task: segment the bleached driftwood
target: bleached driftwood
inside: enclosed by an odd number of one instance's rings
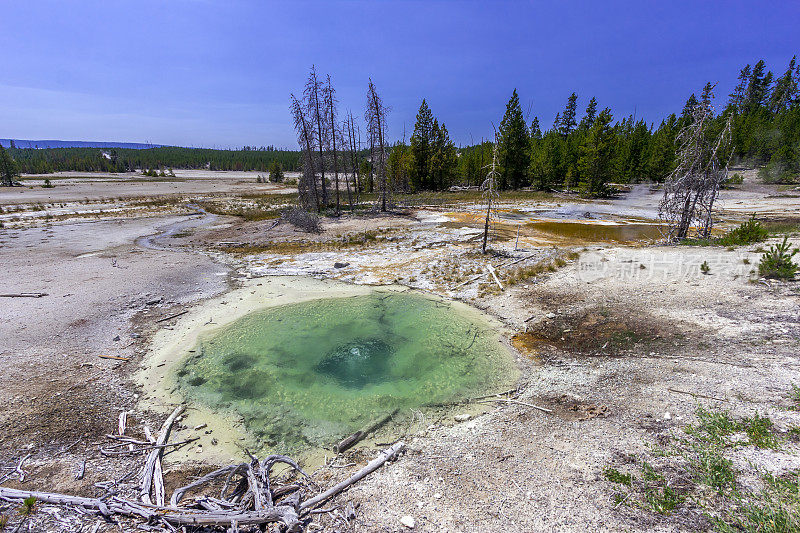
[[[255,457],[251,462],[223,467],[174,492],[168,506],[137,502],[114,495],[104,499],[80,497],[63,494],[22,490],[0,487],[0,499],[17,500],[33,497],[42,502],[61,505],[74,506],[98,512],[105,516],[119,515],[144,519],[152,524],[166,523],[172,526],[217,526],[234,529],[239,526],[281,523],[289,533],[303,531],[304,522],[299,518],[337,495],[399,455],[404,448],[404,442],[398,442],[385,450],[352,476],[331,488],[307,500],[302,500],[302,486],[298,484],[286,485],[273,489],[270,484],[269,475],[273,466],[278,463],[288,464],[302,475],[308,477],[293,460],[285,456],[273,455],[260,461]],[[182,499],[190,491],[196,490],[224,475],[225,481],[219,498],[197,497],[192,499],[194,507],[179,507]],[[174,412],[168,421],[170,426],[177,416]],[[237,483],[232,483],[233,477],[239,475]],[[229,487],[234,487],[229,495]]]
[[[184,406],[178,406],[166,420],[163,425],[159,433],[155,443],[156,448],[151,451],[144,466],[140,488],[140,497],[141,501],[147,504],[151,504],[152,502],[150,495],[155,469],[156,462],[160,461],[161,454],[163,453],[163,447],[166,443],[170,430],[176,419],[184,410]]]

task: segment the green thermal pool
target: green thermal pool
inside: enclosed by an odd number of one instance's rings
[[[240,414],[252,436],[266,447],[289,451],[329,445],[395,409],[407,410],[493,392],[513,384],[518,374],[508,349],[500,343],[497,330],[473,310],[415,294],[377,291],[367,295],[313,300],[254,312],[202,339],[177,372],[180,389],[190,400],[219,411]]]

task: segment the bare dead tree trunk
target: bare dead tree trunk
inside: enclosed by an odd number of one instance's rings
[[[709,238],[713,225],[713,207],[721,185],[726,178],[730,152],[731,130],[731,117],[729,117],[721,132],[715,135],[710,131],[714,114],[712,102],[714,86],[708,84],[704,90],[701,104],[697,105],[692,114],[690,123],[682,128],[676,139],[678,146],[676,153],[677,165],[667,178],[664,188],[664,196],[659,207],[659,216],[667,225],[666,239],[673,242],[687,238],[692,225],[696,224],[698,238]]]
[[[352,114],[349,110],[344,124],[347,131],[348,139],[348,147],[350,164],[351,176],[354,181],[354,186],[358,189],[357,164],[357,152],[355,144],[355,134]],[[354,206],[351,192],[350,179],[346,177],[348,200],[351,213],[354,212]]]
[[[313,198],[314,207],[319,211],[319,200],[316,185],[316,173],[314,164],[313,133],[306,115],[306,107],[293,94],[290,95],[291,103],[290,107],[294,121],[294,126],[298,136],[298,141],[303,151],[303,156],[302,175],[298,182],[298,192],[300,203],[307,208],[310,207],[311,200]]]
[[[326,116],[328,123],[328,127],[330,138],[332,144],[333,166],[336,200],[336,216],[340,216],[340,198],[338,168],[338,156],[336,144],[336,140],[339,135],[336,105],[337,102],[334,90],[331,83],[330,75],[328,74],[324,91],[325,103],[327,112]]]
[[[379,183],[381,198],[381,211],[385,212],[387,209],[388,186],[386,176],[386,149],[385,142],[386,116],[387,110],[378,94],[374,84],[370,78],[368,87],[366,119],[372,152],[373,166],[375,166],[376,174]]]
[[[311,71],[304,92],[309,108],[309,113],[311,118],[311,122],[315,124],[316,128],[317,145],[319,153],[319,168],[321,175],[322,203],[326,208],[328,203],[325,173],[325,162],[324,147],[326,144],[326,132],[324,126],[325,118],[325,114],[322,110],[322,106],[320,94],[322,92],[321,85],[317,77],[315,66],[312,65]]]
[[[486,178],[481,187],[484,190],[483,195],[486,200],[487,206],[482,244],[482,253],[486,255],[488,237],[492,214],[492,203],[498,196],[496,189],[496,180],[499,175],[497,168],[497,144],[496,139],[493,148],[493,154],[491,166]]]

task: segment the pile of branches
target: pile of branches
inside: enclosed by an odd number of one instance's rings
[[[149,438],[151,449],[141,473],[139,499],[125,498],[113,492],[98,498],[79,497],[65,494],[31,491],[0,487],[0,500],[23,501],[32,498],[40,502],[80,508],[84,511],[96,512],[108,519],[121,516],[144,519],[151,530],[160,527],[173,530],[177,527],[190,526],[237,531],[240,526],[264,527],[269,524],[279,524],[289,532],[303,532],[315,509],[379,468],[388,461],[396,459],[405,447],[401,440],[387,448],[357,472],[329,489],[307,498],[305,494],[319,491],[311,479],[293,459],[282,455],[270,455],[262,459],[252,456],[250,461],[223,467],[205,475],[190,484],[177,488],[166,503],[161,466],[161,456],[171,427],[183,409],[178,407],[170,416],[155,439]],[[278,484],[271,478],[273,467],[278,464],[288,465],[294,474],[292,483]],[[221,489],[212,497],[212,488],[221,484]],[[197,494],[190,498],[186,496],[190,493]]]
[[[322,232],[319,216],[315,213],[310,212],[298,207],[289,207],[281,212],[281,219],[284,220],[293,226],[307,233],[318,233]]]

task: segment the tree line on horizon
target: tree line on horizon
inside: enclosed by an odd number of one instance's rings
[[[687,100],[680,114],[674,113],[662,120],[657,127],[631,115],[615,121],[610,108],[599,109],[596,99],[590,98],[582,118],[578,119],[577,93],[571,93],[563,111],[558,113],[551,128],[543,131],[536,116],[528,127],[515,89],[497,131],[500,171],[498,186],[503,189],[530,187],[541,190],[576,188],[590,195],[604,195],[609,183],[662,182],[675,167],[676,137],[689,122],[698,106],[708,105],[713,98],[713,84],[707,83],[699,98],[693,93]],[[708,134],[717,135],[731,118],[732,148],[725,155],[731,163],[763,167],[759,172],[764,181],[775,183],[797,180],[800,167],[800,67],[794,56],[784,72],[777,78],[762,60],[741,69],[736,86],[719,114],[714,115]],[[482,182],[492,155],[492,142],[461,148],[454,179],[463,184],[475,185]]]
[[[299,167],[299,151],[280,149],[271,146],[257,147],[245,147],[235,150],[177,147],[157,147],[140,149],[132,148],[100,148],[80,147],[58,148],[20,148],[13,145],[6,149],[17,163],[20,172],[28,174],[44,174],[63,171],[98,172],[120,173],[124,172],[167,169],[204,169],[226,171],[253,171],[268,172],[272,163],[277,160],[283,171],[297,171]]]
[[[443,121],[435,116],[423,98],[411,137],[389,145],[386,139],[385,108],[380,130],[368,131],[365,141],[351,111],[340,124],[336,116],[335,90],[331,93],[334,102],[324,102],[332,88],[319,81],[317,100],[319,109],[310,109],[307,93],[299,106],[309,119],[308,142],[314,145],[315,159],[310,159],[299,135],[300,150],[257,149],[223,150],[165,147],[141,149],[51,148],[47,149],[13,148],[7,150],[23,173],[45,173],[64,170],[120,172],[142,169],[179,168],[268,171],[276,160],[284,171],[312,169],[318,174],[331,173],[337,182],[341,171],[342,188],[352,187],[351,196],[381,188],[384,201],[390,191],[446,190],[454,185],[477,186],[483,182],[492,159],[494,140],[456,148]],[[675,167],[676,137],[691,120],[693,110],[713,97],[713,86],[707,83],[699,97],[692,93],[679,113],[673,113],[656,125],[630,115],[616,120],[611,110],[591,98],[579,117],[578,94],[573,92],[549,129],[544,129],[536,115],[528,125],[515,89],[497,129],[499,189],[576,190],[594,196],[606,194],[611,183],[662,182]],[[775,183],[796,180],[800,171],[800,68],[794,56],[781,75],[771,73],[763,60],[740,69],[737,84],[719,113],[714,115],[711,133],[720,131],[731,117],[731,151],[725,154],[730,163],[760,166],[763,180]],[[317,183],[318,205],[327,205],[327,178]]]

